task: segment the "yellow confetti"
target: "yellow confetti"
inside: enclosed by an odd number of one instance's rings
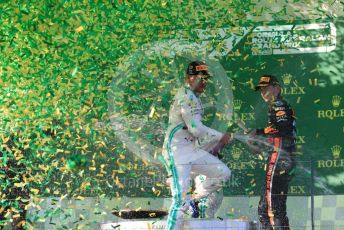
[[[79,200],[84,200],[85,198],[81,196],[77,196],[76,199]]]
[[[156,213],[149,213],[150,218],[151,217],[155,217],[156,215]]]
[[[249,54],[248,54],[242,59],[245,61],[246,61],[249,56]]]
[[[147,166],[149,165],[147,160],[144,160],[142,161],[146,167]]]
[[[155,112],[155,107],[152,107],[149,115],[149,118],[152,118]]]
[[[74,30],[77,32],[82,32],[80,31],[84,30],[84,27],[82,26],[80,26]]]
[[[39,190],[34,188],[31,188],[31,192],[32,192],[37,195],[39,192]]]
[[[152,224],[151,223],[147,223],[147,226],[148,230],[152,230]]]
[[[2,141],[3,143],[7,143],[9,139],[9,137],[5,138],[2,136]]]
[[[320,102],[320,99],[318,99],[313,102],[316,103]]]
[[[161,192],[160,190],[157,190],[153,193],[156,194],[158,196],[160,196]]]
[[[61,201],[67,197],[69,195],[67,194],[64,195],[60,197],[60,201]]]
[[[27,184],[25,183],[14,183],[14,186],[17,187],[23,187]]]
[[[124,188],[124,186],[120,181],[118,177],[116,175],[115,184],[120,188]]]
[[[24,156],[22,154],[20,155],[15,158],[17,161],[23,158]]]

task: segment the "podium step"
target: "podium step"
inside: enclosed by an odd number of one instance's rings
[[[225,219],[221,220],[217,219],[188,219],[184,221],[182,230],[213,230],[211,229],[218,230],[253,230],[257,229],[257,225],[255,222],[242,220],[232,219]],[[152,220],[123,220],[123,221],[108,223],[104,223],[100,225],[100,230],[149,230],[166,230],[167,220],[160,220],[156,221]]]

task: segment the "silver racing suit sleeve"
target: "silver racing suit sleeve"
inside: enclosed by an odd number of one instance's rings
[[[181,109],[181,114],[186,126],[187,126],[189,132],[195,137],[200,139],[205,142],[216,142],[220,141],[224,134],[206,126],[202,122],[203,109],[201,103],[197,97],[193,93],[189,91],[189,93],[186,93],[182,99],[179,104]]]

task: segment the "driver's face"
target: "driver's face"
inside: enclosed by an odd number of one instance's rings
[[[208,75],[204,75],[200,74],[198,75],[197,75],[190,77],[190,81],[189,83],[190,85],[194,90],[195,91],[199,93],[203,93],[205,91],[206,85],[209,77]]]
[[[261,87],[261,95],[263,99],[265,102],[269,102],[273,101],[276,97],[278,93],[277,87],[275,87],[271,85],[263,87]]]
[[[270,94],[267,87],[262,87],[260,88],[261,94],[261,95],[264,101],[267,102],[269,100],[270,96],[269,97]]]

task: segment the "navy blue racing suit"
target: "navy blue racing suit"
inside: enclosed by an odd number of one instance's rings
[[[264,229],[289,229],[289,223],[286,211],[286,204],[288,188],[288,185],[292,177],[295,165],[295,161],[292,154],[295,152],[296,132],[294,112],[288,103],[280,96],[269,105],[268,120],[268,126],[265,128],[256,130],[256,135],[262,135],[268,137],[269,148],[270,156],[269,154],[264,191],[259,203],[258,211],[259,219]]]

